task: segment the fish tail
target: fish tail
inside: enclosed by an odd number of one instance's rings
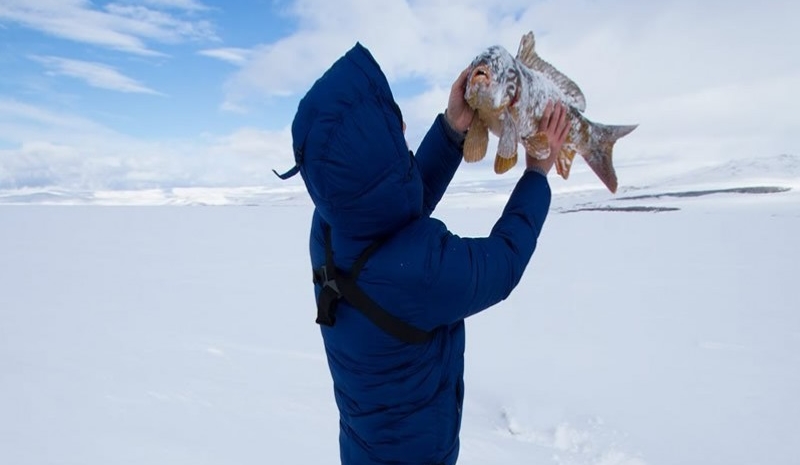
[[[596,123],[586,120],[588,132],[588,143],[584,150],[580,151],[584,158],[595,173],[612,193],[616,192],[618,185],[616,173],[612,161],[612,153],[615,142],[622,137],[628,134],[638,127],[638,125],[607,125]]]

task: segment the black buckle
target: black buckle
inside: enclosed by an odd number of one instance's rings
[[[319,284],[324,288],[328,287],[333,289],[337,294],[341,295],[337,284],[335,280],[335,271],[328,273],[328,265],[323,265],[323,266],[314,270],[314,283]]]
[[[318,313],[315,323],[326,326],[333,326],[335,322],[335,314],[338,301],[342,296],[335,280],[335,271],[329,273],[327,265],[314,270],[314,283],[321,285],[322,289],[317,300]]]

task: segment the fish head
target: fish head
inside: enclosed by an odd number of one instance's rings
[[[515,59],[503,46],[492,46],[480,54],[472,61],[466,87],[465,98],[470,106],[476,110],[491,113],[498,113],[513,105],[519,97],[520,83],[519,70]]]

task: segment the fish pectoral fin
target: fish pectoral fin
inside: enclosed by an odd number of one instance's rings
[[[567,98],[566,102],[580,111],[585,111],[586,103],[584,95],[578,85],[538,55],[535,50],[535,40],[532,32],[528,32],[521,39],[516,58],[523,64],[529,68],[544,74],[557,85]]]
[[[495,171],[498,175],[504,173],[510,169],[516,164],[518,156],[517,151],[519,140],[518,130],[516,124],[509,111],[507,109],[501,122],[501,129],[495,165]]]
[[[537,132],[534,136],[526,138],[524,141],[527,154],[536,159],[546,159],[550,153],[550,148],[549,139],[546,133],[541,132]]]
[[[502,120],[501,121],[501,129],[498,145],[497,156],[508,159],[516,157],[519,140],[518,130],[516,124],[509,111],[506,111]]]
[[[555,163],[557,172],[564,180],[568,179],[573,161],[576,151],[574,147],[565,145],[557,156],[556,163]]]
[[[475,162],[479,161],[485,157],[488,147],[488,128],[484,122],[476,114],[473,119],[464,142],[463,155],[466,162]]]

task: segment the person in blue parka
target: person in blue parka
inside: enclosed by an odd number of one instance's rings
[[[314,289],[318,304],[318,316],[340,417],[340,459],[342,464],[451,465],[457,461],[464,389],[465,319],[505,299],[517,285],[533,253],[549,209],[551,194],[547,176],[566,134],[565,110],[559,105],[550,105],[539,127],[551,137],[551,156],[544,161],[526,157],[526,167],[488,237],[460,238],[432,215],[461,161],[464,136],[475,114],[463,100],[468,70],[464,70],[453,85],[446,112],[437,116],[414,156],[404,137],[405,124],[381,67],[366,48],[358,42],[314,83],[299,104],[292,126],[295,161],[315,208],[311,225],[310,258],[316,276]],[[360,291],[383,310],[383,317],[369,317],[354,298],[343,296],[335,280],[318,270],[344,277],[367,248],[374,244],[368,259],[349,275]],[[409,342],[386,328],[402,324],[421,339]]]

